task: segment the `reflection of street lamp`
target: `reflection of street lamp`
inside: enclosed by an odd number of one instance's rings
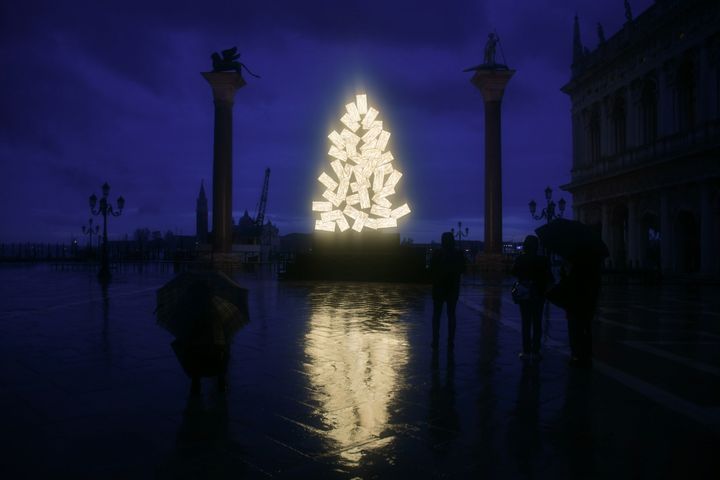
[[[93,215],[103,215],[103,239],[101,257],[101,267],[98,275],[102,280],[106,280],[110,278],[109,263],[107,249],[107,218],[108,214],[115,217],[121,215],[125,202],[124,198],[121,195],[117,200],[117,211],[114,210],[108,199],[110,187],[106,181],[102,186],[102,191],[103,195],[99,200],[99,205],[97,209],[95,208],[98,202],[98,198],[94,194],[89,197],[90,210]]]
[[[555,209],[556,205],[552,198],[552,189],[548,186],[545,190],[545,195],[547,206],[543,208],[540,214],[536,216],[537,203],[533,200],[530,201],[528,205],[530,210],[531,216],[536,220],[546,219],[547,223],[550,223],[553,219],[562,218],[566,206],[566,202],[562,197],[558,202],[559,213],[556,213]]]
[[[99,242],[100,238],[99,231],[99,225],[95,225],[93,229],[93,220],[94,219],[90,218],[87,226],[83,225],[82,228],[82,232],[89,237],[88,247],[91,252],[93,244],[92,239],[93,235],[98,235],[98,248],[99,246]]]
[[[469,229],[470,228],[466,227],[464,232],[463,233],[462,227],[462,223],[460,220],[458,223],[458,230],[459,231],[455,232],[454,228],[451,228],[451,232],[453,233],[454,237],[458,239],[458,247],[461,251],[462,249],[461,242],[463,237],[467,238],[469,234]]]

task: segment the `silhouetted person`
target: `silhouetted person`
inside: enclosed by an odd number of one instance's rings
[[[564,270],[565,277],[561,280],[567,283],[570,294],[565,308],[568,324],[568,330],[571,353],[570,366],[592,367],[592,321],[595,314],[601,283],[601,264],[598,258],[588,258],[565,263]]]
[[[547,257],[537,255],[539,242],[536,236],[530,235],[525,238],[523,245],[523,253],[516,259],[511,272],[513,276],[517,277],[520,286],[524,291],[523,298],[518,300],[522,322],[522,349],[521,358],[529,358],[533,355],[537,356],[540,352],[542,329],[541,321],[547,288],[554,280],[551,272],[550,263]]]
[[[437,349],[439,342],[440,318],[442,313],[443,303],[447,304],[448,328],[448,349],[454,348],[454,340],[456,325],[456,305],[459,297],[460,277],[465,267],[465,260],[461,252],[455,249],[453,232],[444,232],[441,237],[441,248],[434,250],[430,266],[433,285],[432,289],[433,303],[433,317],[432,321],[433,335],[432,347]]]
[[[226,391],[226,376],[229,357],[229,347],[222,323],[215,317],[217,313],[213,305],[213,296],[208,286],[202,282],[198,282],[188,289],[186,301],[187,314],[191,321],[188,333],[175,341],[172,345],[178,356],[185,371],[191,379],[191,394],[201,394],[201,377],[216,376],[218,383],[218,390]]]

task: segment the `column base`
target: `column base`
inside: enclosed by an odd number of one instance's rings
[[[475,267],[481,272],[504,273],[509,273],[513,264],[513,260],[511,257],[501,254],[497,254],[481,253],[476,256],[475,263]]]

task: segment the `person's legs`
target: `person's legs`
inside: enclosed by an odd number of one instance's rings
[[[433,304],[432,331],[433,337],[432,344],[433,348],[437,348],[439,341],[440,319],[442,311],[443,301],[439,299],[433,299]]]
[[[531,352],[530,330],[531,320],[531,306],[526,302],[519,303],[521,316],[522,340],[522,354],[530,354]]]
[[[540,350],[541,345],[542,331],[542,317],[544,304],[544,300],[539,300],[541,301],[534,302],[532,310],[532,350],[533,354],[538,354]]]
[[[580,334],[578,330],[579,330],[578,321],[575,315],[570,312],[566,312],[568,334],[571,353],[571,359],[575,359],[580,355],[578,342]]]
[[[201,393],[201,383],[199,375],[193,375],[191,379],[191,394],[193,395],[197,395]]]
[[[581,332],[580,333],[578,358],[585,363],[590,362],[592,358],[592,326],[593,312],[586,312],[577,320],[579,320]]]
[[[227,376],[227,372],[229,361],[229,348],[226,346],[222,347],[218,347],[218,352],[220,359],[220,367],[219,373],[217,379],[217,387],[219,392],[223,393],[227,391],[227,384],[226,380]]]
[[[450,349],[454,348],[454,342],[456,327],[456,311],[457,299],[453,300],[449,300],[447,303],[448,327],[448,346]]]
[[[224,373],[217,376],[217,387],[219,392],[223,393],[227,391],[226,376]]]

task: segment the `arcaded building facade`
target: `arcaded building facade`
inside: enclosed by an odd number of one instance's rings
[[[571,182],[561,187],[573,195],[574,216],[579,220],[597,226],[610,250],[609,267],[620,269],[658,269],[668,273],[688,273],[718,277],[720,273],[720,0],[658,0],[648,9],[634,19],[629,4],[625,3],[625,24],[621,30],[605,40],[602,31],[598,27],[598,46],[591,51],[583,46],[576,18],[571,79],[561,90],[570,96],[572,106],[573,157]],[[623,7],[618,0],[620,16]]]

